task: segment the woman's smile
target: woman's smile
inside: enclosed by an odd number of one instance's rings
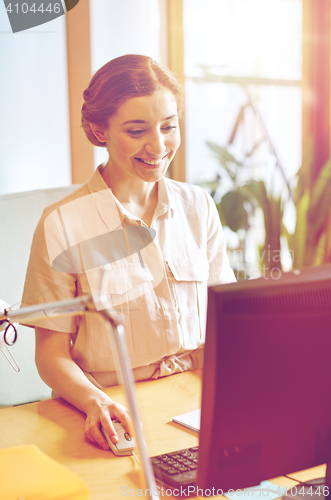
[[[143,163],[148,167],[153,168],[157,168],[161,166],[161,164],[166,157],[167,157],[169,153],[167,153],[167,154],[160,158],[152,159],[143,158],[135,157],[135,159]]]
[[[178,119],[177,104],[175,97],[169,89],[162,87],[151,95],[127,99],[118,109],[116,114],[109,119],[108,128],[102,132],[102,138],[107,144],[109,158],[106,168],[110,177],[114,182],[116,178],[122,182],[129,181],[155,183],[163,177],[180,144],[180,136]]]

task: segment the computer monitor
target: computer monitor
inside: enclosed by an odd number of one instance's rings
[[[197,486],[203,490],[218,488],[224,491],[258,485],[261,480],[272,478],[328,462],[331,456],[331,264],[323,266],[285,273],[278,279],[259,278],[210,288],[209,295],[202,396],[202,405]]]

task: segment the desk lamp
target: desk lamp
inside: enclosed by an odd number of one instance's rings
[[[15,310],[9,308],[4,310],[0,309],[0,344],[11,345],[16,342],[17,336],[16,329],[14,325],[15,322],[26,322],[31,319],[40,320],[50,315],[53,317],[80,315],[90,312],[99,313],[105,318],[117,362],[117,370],[120,380],[123,384],[133,425],[144,478],[146,498],[153,500],[159,498],[155,495],[156,489],[156,485],[154,476],[148,456],[141,426],[134,387],[134,381],[125,338],[122,316],[110,307],[107,295],[101,292],[100,294],[93,294],[93,297],[89,294],[71,299],[40,304],[26,307]],[[1,301],[0,306],[4,303]]]

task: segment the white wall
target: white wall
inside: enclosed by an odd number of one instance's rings
[[[71,180],[68,108],[65,20],[63,16],[43,25],[18,33],[12,33],[3,1],[0,5],[0,114],[1,118],[0,133],[0,194],[43,188],[63,186],[70,184]]]

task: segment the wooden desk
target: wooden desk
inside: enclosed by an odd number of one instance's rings
[[[0,410],[0,448],[29,444],[35,444],[49,456],[66,466],[85,480],[91,491],[91,500],[125,499],[125,493],[132,489],[136,490],[142,487],[138,465],[133,457],[116,457],[112,452],[104,451],[84,438],[85,415],[63,400],[59,398]],[[136,389],[140,413],[150,456],[199,444],[197,434],[171,422],[172,416],[200,408],[201,382],[200,371],[175,375],[158,380],[136,383]],[[122,404],[126,403],[121,385],[105,390],[111,397]]]
[[[113,453],[102,450],[85,439],[83,435],[85,415],[60,398],[0,410],[0,448],[29,444],[35,444],[48,455],[70,469],[84,479],[90,488],[91,500],[113,500],[138,497],[138,491],[142,486],[139,475],[139,468],[133,457],[115,457]],[[200,408],[201,386],[201,371],[192,371],[153,381],[140,382],[136,384],[136,389],[141,417],[144,425],[148,451],[151,456],[197,445],[199,436],[194,432],[171,422],[171,417]],[[325,475],[325,466],[320,466],[294,475],[301,481]],[[105,390],[115,400],[126,405],[122,387],[118,386]],[[278,478],[272,481],[282,486],[296,484],[284,478]],[[165,494],[162,498],[170,498]]]

